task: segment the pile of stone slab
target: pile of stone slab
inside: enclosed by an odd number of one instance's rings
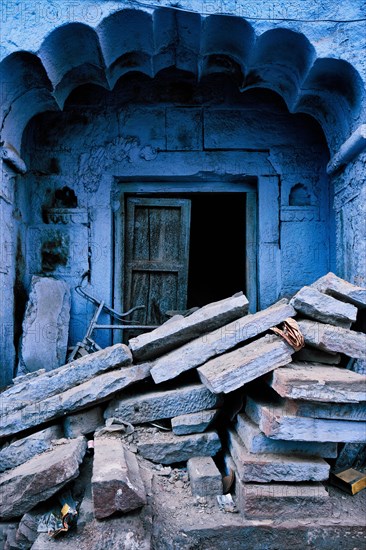
[[[272,517],[279,505],[298,514],[317,513],[328,505],[328,494],[321,483],[329,477],[329,460],[337,458],[337,443],[358,444],[366,443],[366,377],[363,373],[366,345],[366,335],[351,327],[359,318],[359,311],[366,308],[366,291],[329,274],[310,286],[302,288],[291,300],[283,299],[259,313],[248,314],[248,302],[243,293],[202,307],[187,317],[177,315],[153,331],[131,339],[129,345],[117,344],[52,370],[42,370],[16,378],[13,385],[1,392],[0,427],[0,521],[16,520],[59,491],[77,477],[87,448],[87,438],[95,440],[91,489],[94,517],[101,519],[143,507],[148,500],[141,465],[142,461],[164,466],[180,464],[188,470],[193,496],[215,496],[223,492],[222,476],[232,471],[236,473],[236,492],[241,510],[249,517]],[[297,352],[287,341],[270,330],[290,317],[296,318],[306,346]],[[345,356],[353,358],[352,370],[344,368]]]

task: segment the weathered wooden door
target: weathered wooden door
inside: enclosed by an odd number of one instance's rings
[[[126,199],[125,250],[125,310],[138,305],[146,305],[146,310],[134,313],[134,319],[141,323],[151,325],[160,324],[166,320],[164,313],[169,310],[186,309],[188,277],[190,216],[191,206],[190,200],[169,198],[139,198],[131,197]]]

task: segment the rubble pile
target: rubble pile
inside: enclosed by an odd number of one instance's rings
[[[243,293],[203,307],[186,317],[178,315],[153,331],[131,339],[129,345],[117,344],[50,371],[41,370],[16,378],[13,385],[1,393],[0,432],[0,521],[21,523],[16,529],[10,529],[11,548],[30,548],[38,533],[33,529],[32,541],[24,542],[24,524],[36,506],[56,495],[76,479],[85,455],[93,453],[92,476],[84,492],[92,502],[92,516],[102,519],[142,508],[149,502],[149,494],[143,470],[150,464],[152,473],[176,466],[184,472],[184,482],[177,477],[183,488],[189,483],[192,498],[216,497],[231,492],[239,510],[245,518],[271,518],[280,511],[294,517],[311,517],[328,511],[329,495],[323,483],[329,479],[331,465],[350,466],[363,455],[366,441],[366,334],[356,329],[360,310],[366,308],[366,290],[346,282],[331,273],[303,288],[289,300],[285,299],[258,313],[248,315],[248,302]],[[297,343],[288,336],[291,330],[296,332]]]

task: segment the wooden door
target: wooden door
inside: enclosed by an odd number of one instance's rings
[[[145,305],[146,309],[135,313],[133,318],[141,323],[149,325],[158,325],[166,320],[164,313],[169,310],[181,310],[186,308],[188,276],[189,250],[189,236],[191,201],[186,199],[162,198],[138,198],[132,197],[126,199],[125,252],[125,310],[138,305]]]

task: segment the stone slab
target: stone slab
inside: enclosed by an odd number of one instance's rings
[[[236,486],[237,503],[240,510],[246,518],[257,519],[271,519],[276,518],[277,521],[282,519],[321,517],[328,516],[332,511],[332,504],[328,493],[321,482],[295,484],[287,483],[268,483],[264,484],[252,483],[246,483],[239,481]]]
[[[14,434],[57,418],[89,407],[112,397],[118,392],[134,383],[138,382],[149,377],[150,367],[147,363],[130,367],[125,367],[102,374],[75,387],[37,403],[29,404],[14,412],[9,412],[0,416],[0,437]]]
[[[306,286],[296,293],[290,301],[290,304],[299,312],[306,316],[324,323],[349,328],[356,321],[358,309],[351,304],[343,302],[325,294],[312,287]]]
[[[359,455],[362,451],[364,447],[364,443],[345,443],[342,448],[334,464],[333,471],[336,473],[353,467],[354,464]]]
[[[359,308],[366,308],[366,289],[350,283],[338,277],[334,273],[330,272],[316,281],[311,286],[322,292],[335,297],[346,302],[353,304]]]
[[[189,342],[177,349],[155,360],[151,370],[151,374],[155,382],[158,383],[172,379],[184,372],[201,365],[210,359],[222,354],[244,342],[263,333],[273,326],[281,323],[287,318],[295,315],[295,311],[293,307],[288,304],[286,300],[282,300],[269,308],[254,314],[247,315],[224,326],[219,329],[204,335]]]
[[[358,360],[351,359],[348,364],[346,368],[354,372],[356,372],[360,374],[366,374],[366,359],[356,359]]]
[[[267,437],[251,419],[243,413],[238,415],[235,426],[237,433],[250,453],[259,454],[283,454],[287,455],[294,454],[327,458],[337,458],[337,443],[325,443],[297,441],[291,441],[277,440]]]
[[[318,349],[304,346],[304,348],[294,354],[293,359],[295,361],[314,362],[318,363],[334,365],[338,365],[341,361],[341,355],[337,353],[331,352],[333,353],[323,351]]]
[[[202,434],[194,434],[177,436],[169,432],[159,432],[150,437],[143,439],[139,439],[137,445],[138,451],[143,457],[156,463],[169,464],[184,462],[195,456],[214,456],[221,448],[220,438],[216,432],[206,432]]]
[[[66,359],[70,316],[70,291],[68,285],[63,281],[48,277],[33,276],[31,282],[31,288],[23,322],[20,355],[19,371],[23,374],[29,372],[33,372],[43,368],[48,371],[56,368],[64,364]]]
[[[366,442],[366,423],[343,420],[338,420],[320,419],[308,417],[299,417],[288,413],[285,406],[278,404],[256,400],[248,395],[245,412],[251,420],[257,424],[262,432],[269,437],[274,439],[298,441],[331,442]]]
[[[217,408],[212,410],[205,410],[193,413],[182,415],[172,418],[171,422],[172,426],[172,430],[175,435],[185,435],[193,433],[199,433],[203,432],[208,428],[212,421],[216,418],[219,411]]]
[[[268,335],[243,347],[219,357],[212,359],[197,369],[201,380],[208,388],[211,391],[215,393],[229,393],[243,386],[247,383],[281,366],[286,365],[292,361],[291,353],[293,350],[282,338],[272,335]]]
[[[365,359],[366,357],[366,334],[327,324],[323,324],[308,320],[298,320],[300,330],[304,337],[305,343],[325,351],[343,353],[351,357]]]
[[[356,404],[344,403],[328,403],[305,401],[286,401],[285,404],[287,412],[292,415],[305,417],[329,419],[360,421],[366,421],[366,402],[361,402]]]
[[[249,482],[256,482],[267,483],[273,481],[283,482],[322,481],[328,479],[330,467],[328,463],[321,458],[315,457],[301,457],[297,455],[260,454],[258,455],[249,453],[241,439],[234,430],[229,430],[228,434],[229,442],[229,451],[235,463],[238,476],[240,481]]]
[[[315,363],[302,363],[294,362],[284,368],[279,368],[274,371],[268,381],[271,386],[280,396],[291,399],[295,399],[325,402],[340,403],[356,403],[360,401],[366,401],[366,375],[361,375],[346,369],[333,366],[325,366]]]
[[[35,456],[44,452],[52,448],[52,442],[63,437],[63,431],[61,427],[57,425],[55,425],[23,438],[19,439],[4,446],[0,450],[0,472],[17,467]]]
[[[57,445],[51,450],[35,457],[23,464],[11,470],[0,475],[0,516],[1,520],[17,517],[27,512],[37,504],[49,498],[57,492],[69,481],[77,477],[79,470],[79,466],[84,456],[86,448],[86,439],[82,437],[71,440],[66,440],[62,443]]]
[[[94,451],[92,483],[92,494],[94,509],[94,514],[97,519],[102,519],[110,516],[117,512],[121,512],[125,513],[141,507],[146,503],[146,494],[143,482],[140,474],[139,467],[136,456],[130,451],[126,447],[121,439],[117,437],[96,437],[94,441]]]
[[[192,495],[197,496],[212,496],[221,495],[223,491],[222,476],[216,465],[211,457],[193,457],[188,460],[187,465],[191,488]]]
[[[145,394],[117,397],[110,402],[105,412],[105,418],[115,417],[133,424],[139,424],[161,419],[171,418],[185,414],[196,412],[220,406],[223,398],[213,395],[207,388],[201,384],[195,384],[167,391],[150,392]]]
[[[73,438],[92,433],[99,427],[104,425],[103,407],[98,406],[81,412],[69,415],[65,418],[63,423],[65,436],[69,438]]]
[[[134,358],[138,360],[145,360],[153,358],[163,354],[206,332],[209,332],[232,321],[241,317],[247,313],[249,305],[247,298],[242,294],[206,305],[187,317],[177,316],[173,318],[156,329],[148,333],[143,334],[129,341],[129,345],[132,351]]]

